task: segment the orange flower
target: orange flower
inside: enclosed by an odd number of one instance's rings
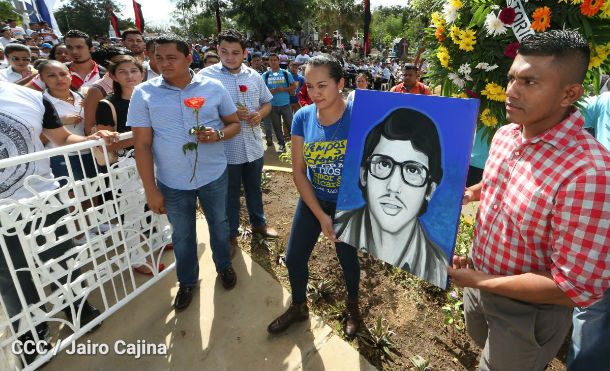
[[[544,32],[550,25],[551,11],[548,6],[544,6],[536,9],[532,15],[533,20],[535,21],[531,24],[531,28],[538,32]]]
[[[439,42],[443,42],[445,39],[445,37],[443,35],[443,34],[445,31],[446,30],[442,27],[438,27],[436,30],[435,35]]]
[[[185,99],[184,102],[185,106],[197,110],[199,109],[204,105],[205,99],[204,97],[191,97],[193,98]]]
[[[604,4],[604,0],[584,0],[580,7],[581,9],[581,13],[584,15],[589,16],[593,16],[598,13],[598,12],[603,5]]]

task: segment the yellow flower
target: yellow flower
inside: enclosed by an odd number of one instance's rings
[[[495,127],[498,123],[498,121],[496,117],[491,114],[491,109],[487,108],[481,113],[480,118],[481,122],[486,126],[491,127]]]
[[[458,94],[454,93],[453,92],[452,97],[461,98],[469,98],[467,94],[465,92],[461,92]]]
[[[474,47],[473,47],[476,43],[475,31],[471,30],[465,30],[461,32],[460,38],[459,47],[461,50],[470,51],[474,50]]]
[[[600,9],[602,6],[604,2],[604,0],[584,0],[580,7],[581,11],[582,14],[591,17],[595,15]]]
[[[449,5],[450,3],[451,7],[458,9],[462,7],[464,5],[462,1],[460,0],[449,0]]]
[[[582,4],[584,0],[572,0],[572,4],[576,5],[581,4]]]
[[[450,31],[450,36],[453,41],[455,44],[459,44],[459,37],[460,37],[462,32],[459,28],[459,27],[454,24],[454,25],[451,26]]]
[[[495,83],[491,82],[492,83],[487,83],[485,88],[481,93],[481,94],[486,96],[488,98],[487,99],[496,101],[503,102],[506,100],[505,92],[505,88]]]
[[[435,27],[439,28],[444,27],[446,23],[444,18],[443,18],[442,14],[438,13],[439,12],[435,12],[431,14],[432,18],[432,22]]]
[[[609,19],[610,17],[610,0],[606,0],[600,9],[601,11],[599,15],[599,17],[605,19]]]
[[[446,68],[449,68],[449,64],[450,58],[448,51],[444,46],[440,46],[437,52],[437,57],[439,60],[442,66]]]
[[[588,69],[598,68],[606,59],[610,53],[610,43],[604,45],[598,45],[593,48],[591,46],[591,52],[589,65]]]
[[[531,25],[531,28],[538,32],[544,32],[550,25],[551,10],[548,6],[544,6],[536,9],[532,15],[532,17],[534,20]]]

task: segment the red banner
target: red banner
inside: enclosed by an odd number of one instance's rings
[[[371,19],[370,0],[364,0],[364,29],[363,46],[365,55],[369,53],[370,53],[370,42],[369,31]]]
[[[141,32],[143,33],[144,31],[144,20],[140,4],[134,0],[133,3],[135,17],[135,21],[137,29]]]
[[[118,26],[118,22],[116,17],[112,9],[109,9],[111,21],[112,26],[114,31],[117,38],[120,37],[120,34]]]

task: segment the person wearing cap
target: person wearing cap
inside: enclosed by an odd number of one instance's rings
[[[49,56],[52,48],[52,45],[49,43],[43,43],[40,47],[40,57],[45,57],[45,58]]]
[[[17,40],[13,37],[13,33],[9,27],[5,27],[0,30],[0,35],[1,33],[0,40],[0,44],[4,47],[8,44],[12,42],[14,42]]]

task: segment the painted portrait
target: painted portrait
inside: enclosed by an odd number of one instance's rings
[[[463,195],[479,104],[477,100],[358,90],[356,94],[347,145],[334,225],[338,239],[384,261],[442,288],[446,288],[448,283],[446,270],[455,245]]]

